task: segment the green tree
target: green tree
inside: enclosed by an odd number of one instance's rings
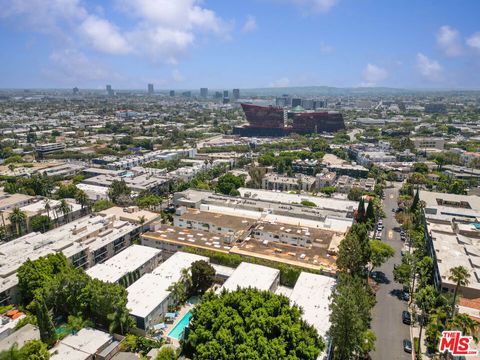
[[[152,194],[148,194],[148,195],[141,197],[136,200],[137,205],[141,208],[146,208],[150,209],[158,207],[162,202],[162,198],[159,196]]]
[[[15,227],[17,236],[21,236],[22,227],[26,225],[27,216],[26,213],[21,210],[17,207],[15,207],[9,215],[8,218],[9,219],[11,224]]]
[[[435,306],[437,296],[435,288],[431,285],[427,285],[427,286],[418,290],[415,297],[416,301],[416,305],[420,308],[422,315],[422,321],[420,321],[420,327],[418,339],[418,347],[416,350],[417,353],[421,353],[420,347],[421,345],[422,334],[424,322],[427,316]]]
[[[57,274],[64,271],[69,266],[67,258],[61,253],[50,254],[45,257],[41,257],[34,261],[29,259],[20,266],[17,271],[19,294],[20,292],[21,301],[24,306],[28,305],[33,299],[33,295],[36,290],[44,287],[47,282]]]
[[[415,195],[413,199],[412,204],[410,210],[411,212],[415,212],[415,209],[416,211],[419,204],[420,199],[419,196],[419,189],[417,188]]]
[[[191,268],[191,278],[192,282],[191,291],[194,294],[202,294],[213,285],[215,277],[215,269],[207,262],[203,260],[199,260],[192,263]]]
[[[459,288],[462,286],[467,286],[469,283],[469,279],[471,275],[468,271],[464,266],[458,266],[450,269],[450,273],[449,280],[453,281],[456,285],[455,286],[454,294],[451,307],[452,307],[452,316],[453,316]]]
[[[358,224],[359,222],[360,224],[365,222],[365,205],[364,200],[362,197],[359,202],[359,205],[357,210],[357,214],[356,218]]]
[[[418,163],[418,162],[413,164],[413,172],[421,173],[424,174],[428,174],[429,170],[427,164],[423,163]]]
[[[411,295],[413,292],[412,286],[413,284],[412,280],[415,273],[415,269],[413,256],[408,252],[403,258],[402,256],[402,261],[400,265],[399,265],[393,270],[394,280],[399,283],[408,288]]]
[[[114,206],[114,203],[106,199],[100,199],[95,202],[92,207],[94,212],[99,212]]]
[[[258,189],[262,187],[262,183],[263,177],[264,177],[266,172],[265,168],[257,167],[253,166],[249,168],[248,172],[251,179],[249,183],[248,184],[249,187],[256,189]]]
[[[325,194],[329,197],[331,197],[334,192],[335,194],[336,188],[337,187],[331,186],[327,186],[320,189],[320,192]]]
[[[32,340],[25,343],[20,350],[20,355],[21,353],[20,360],[50,360],[50,354],[48,350],[47,345],[43,342],[39,340]]]
[[[85,191],[78,189],[75,195],[75,199],[77,202],[77,203],[81,205],[81,207],[82,213],[89,204],[89,199]]]
[[[50,313],[45,302],[44,296],[38,293],[35,297],[35,306],[38,325],[40,333],[40,337],[42,341],[50,347],[54,345],[57,339],[56,333],[51,314]]]
[[[368,205],[365,214],[366,221],[369,222],[373,223],[375,220],[375,214],[373,201],[372,200],[368,202]]]
[[[74,184],[61,184],[56,194],[60,199],[71,198],[75,198],[76,195],[79,190]]]
[[[108,190],[108,195],[110,199],[113,203],[116,203],[124,197],[129,197],[131,193],[131,191],[128,187],[125,181],[126,180],[120,179],[122,180],[113,180]]]
[[[68,216],[71,212],[72,211],[72,207],[65,199],[61,199],[58,207],[58,211],[64,216],[64,221],[67,222],[68,222]]]
[[[218,294],[207,292],[198,306],[194,308],[189,333],[184,345],[185,355],[195,360],[207,359],[316,359],[325,346],[315,329],[302,320],[300,307],[291,306],[287,297],[275,294],[269,291],[261,291],[251,288]]]
[[[230,173],[227,173],[219,178],[217,184],[217,191],[223,194],[228,195],[235,194],[239,191],[236,190],[244,185],[244,177],[240,176],[236,176]]]
[[[461,334],[468,336],[472,336],[472,338],[478,345],[480,334],[480,323],[472,318],[467,314],[459,313],[454,316],[450,323],[449,328],[458,329],[463,333]]]
[[[394,248],[384,242],[380,240],[370,240],[370,248],[371,252],[370,257],[370,265],[371,263],[370,274],[374,268],[381,266],[384,263],[390,258],[394,256],[395,252]]]
[[[350,229],[343,240],[340,242],[337,259],[337,267],[342,271],[352,274],[360,274],[364,273],[365,268],[370,260],[371,252],[367,229],[364,224],[354,224]]]
[[[32,231],[37,232],[41,232],[43,233],[50,230],[52,227],[52,223],[51,218],[45,215],[34,215],[30,220],[30,224]]]
[[[128,309],[124,306],[114,309],[115,311],[107,316],[108,320],[110,320],[109,331],[111,333],[116,332],[114,331],[119,330],[122,335],[127,331],[133,323],[133,319],[130,317]]]
[[[157,354],[155,360],[175,360],[177,359],[177,355],[175,351],[172,347],[167,346],[163,346]]]
[[[70,332],[77,332],[84,328],[85,327],[89,327],[93,325],[91,321],[87,320],[84,319],[80,313],[78,316],[73,315],[69,315],[67,319],[67,327]]]
[[[347,198],[352,201],[360,201],[360,200],[364,194],[364,190],[358,187],[352,187],[349,191]]]
[[[365,355],[366,342],[371,342],[371,335],[368,331],[368,325],[370,322],[370,311],[374,304],[374,300],[365,288],[363,280],[359,277],[349,275],[342,272],[339,277],[337,285],[332,294],[330,308],[330,320],[331,326],[328,333],[331,338],[333,346],[333,359],[355,359]]]

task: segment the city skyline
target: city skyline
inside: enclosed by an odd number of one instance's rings
[[[411,89],[480,89],[480,26],[475,21],[480,5],[474,1],[412,2],[407,7],[404,1],[383,2],[371,0],[360,3],[348,0],[256,0],[225,4],[220,1],[181,0],[173,5],[166,1],[109,1],[98,5],[95,1],[61,0],[47,3],[29,0],[2,1],[3,12],[0,16],[0,40],[10,51],[0,56],[0,65],[4,72],[0,88],[74,88],[104,89],[106,83],[116,89],[146,89],[148,83],[154,84],[155,89],[234,89],[300,86],[367,87],[387,87]]]

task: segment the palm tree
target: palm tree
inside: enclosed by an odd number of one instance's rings
[[[120,328],[120,334],[124,334],[124,330],[128,330],[129,323],[130,319],[128,310],[127,309],[123,307],[124,308],[117,309],[112,313],[107,315],[107,319],[111,321],[109,325],[109,332],[112,334],[116,329]]]
[[[44,203],[44,207],[47,212],[47,215],[50,219],[50,211],[51,209],[50,200],[49,198],[45,198]]]
[[[26,221],[27,217],[25,213],[17,207],[12,210],[12,211],[8,217],[11,223],[11,224],[15,226],[17,235],[21,235],[21,226],[26,223]]]
[[[436,293],[435,289],[432,285],[428,285],[422,288],[417,292],[416,297],[416,302],[417,306],[421,309],[422,315],[422,321],[420,321],[420,328],[418,340],[418,347],[415,351],[419,354],[421,353],[421,341],[423,326],[425,322],[425,319],[428,313],[435,307],[436,299]]]
[[[81,205],[81,208],[83,214],[84,209],[88,204],[89,199],[88,198],[87,194],[82,190],[78,190],[75,196],[76,201]]]
[[[458,292],[460,286],[467,286],[469,283],[469,279],[471,275],[468,271],[464,266],[458,266],[450,269],[450,273],[449,280],[453,281],[456,284],[454,294],[452,305],[452,312],[451,316],[453,316],[455,309],[456,300]]]
[[[461,313],[463,314],[458,314],[453,317],[451,324],[454,328],[461,330],[463,335],[472,336],[472,338],[477,344],[479,340],[480,328],[480,323],[474,320],[468,315]]]
[[[64,199],[62,199],[58,208],[59,211],[63,214],[65,218],[65,222],[68,222],[68,215],[71,211],[72,210],[70,204]]]

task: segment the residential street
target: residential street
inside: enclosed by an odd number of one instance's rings
[[[404,352],[402,343],[403,339],[410,339],[409,326],[403,324],[401,319],[402,311],[407,309],[407,302],[400,300],[398,296],[402,288],[400,284],[394,282],[393,275],[394,264],[401,262],[401,250],[403,246],[399,232],[394,231],[394,228],[399,226],[395,219],[392,209],[397,207],[396,201],[400,185],[396,183],[395,188],[386,189],[385,192],[384,208],[386,216],[383,220],[384,228],[382,235],[382,240],[393,247],[396,251],[395,256],[392,258],[381,267],[375,270],[385,273],[385,282],[381,283],[376,297],[377,303],[372,312],[372,329],[375,333],[377,337],[376,344],[376,350],[371,355],[373,360],[378,360],[411,359],[411,355]]]

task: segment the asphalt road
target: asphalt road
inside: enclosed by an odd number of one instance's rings
[[[399,296],[402,286],[394,281],[393,276],[393,271],[394,263],[401,263],[401,250],[404,244],[400,239],[400,234],[392,229],[399,226],[395,219],[394,214],[391,210],[397,207],[396,201],[398,194],[399,184],[396,187],[385,190],[385,199],[383,202],[386,217],[383,222],[384,227],[382,235],[382,240],[393,247],[396,251],[394,257],[390,259],[382,266],[376,270],[384,273],[386,279],[380,285],[376,296],[377,302],[372,312],[372,329],[375,333],[377,338],[376,343],[376,350],[370,354],[373,360],[394,360],[399,359],[412,360],[411,355],[404,352],[402,343],[404,339],[410,339],[409,326],[402,323],[401,315],[402,311],[407,309],[407,302],[399,299],[398,294]]]

